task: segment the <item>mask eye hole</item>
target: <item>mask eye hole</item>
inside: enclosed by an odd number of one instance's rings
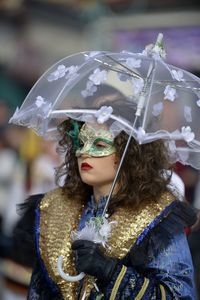
[[[79,141],[79,149],[84,147],[84,143],[80,138]]]
[[[106,148],[110,145],[107,145],[105,142],[101,141],[99,141],[95,143],[95,147],[100,148]]]
[[[94,141],[94,146],[98,149],[100,149],[109,148],[111,145],[105,141],[100,139],[96,139],[98,140]]]

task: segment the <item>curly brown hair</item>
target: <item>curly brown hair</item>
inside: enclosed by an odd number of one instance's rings
[[[166,176],[166,170],[171,168],[168,157],[168,153],[163,141],[160,140],[145,144],[140,145],[134,138],[132,138],[118,177],[118,191],[111,200],[109,208],[116,207],[119,203],[128,203],[133,205],[137,205],[142,201],[155,199],[155,201],[159,199],[164,192],[168,190],[167,186],[170,180],[171,175]],[[71,130],[73,121],[69,119],[61,124],[58,128],[62,138],[59,142],[59,151],[65,152],[65,159],[62,165],[57,169],[56,180],[58,184],[61,177],[65,174],[65,181],[63,187],[63,191],[69,198],[79,198],[86,199],[93,192],[92,187],[82,182],[81,178],[79,174],[77,159],[75,155],[75,152],[73,140],[68,133]],[[121,158],[129,136],[123,131],[114,139],[114,144],[116,148],[116,156],[119,160]],[[78,122],[79,128],[84,123]]]

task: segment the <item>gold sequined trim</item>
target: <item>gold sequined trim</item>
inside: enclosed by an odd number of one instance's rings
[[[111,221],[116,221],[118,225],[113,225],[112,229],[112,233],[108,241],[108,245],[111,246],[106,248],[106,254],[112,257],[122,258],[128,253],[130,249],[134,244],[138,237],[146,228],[163,210],[167,206],[174,200],[174,196],[170,193],[166,193],[156,202],[154,201],[142,202],[138,208],[130,207],[130,206],[118,208],[116,212],[108,219]]]
[[[126,272],[127,268],[126,266],[122,266],[122,268],[117,278],[112,291],[111,295],[109,299],[112,300],[114,300],[116,296],[121,282]]]
[[[57,284],[60,289],[64,299],[69,300],[73,300],[77,298],[76,292],[78,284],[77,282],[67,282],[60,277],[57,270],[57,260],[60,255],[63,255],[63,271],[72,275],[76,275],[77,273],[75,269],[73,258],[73,254],[71,250],[71,234],[72,230],[76,229],[83,210],[82,202],[68,199],[63,195],[61,189],[56,189],[56,190],[47,194],[42,200],[40,206],[40,236],[39,243],[41,256],[49,275],[53,281]]]
[[[60,255],[64,256],[63,265],[63,271],[72,275],[76,275],[76,273],[71,246],[71,232],[77,229],[78,224],[84,208],[83,203],[78,199],[69,199],[63,194],[61,189],[57,189],[45,195],[40,204],[40,235],[39,244],[41,256],[49,275],[58,286],[60,289],[64,300],[73,300],[77,298],[76,290],[79,283],[75,282],[68,282],[62,279],[57,272],[57,260]],[[105,254],[109,256],[116,257],[120,259],[124,257],[129,251],[139,236],[145,229],[163,210],[167,206],[175,199],[170,193],[165,193],[158,202],[152,201],[141,203],[137,209],[129,206],[118,208],[109,219],[109,221],[117,221],[117,225],[114,225],[108,243],[109,247],[104,249]],[[84,289],[86,288],[88,296],[93,286],[87,275],[84,279]]]
[[[142,299],[143,296],[149,284],[149,279],[145,277],[144,280],[144,282],[140,291],[138,294],[135,299],[138,300]]]

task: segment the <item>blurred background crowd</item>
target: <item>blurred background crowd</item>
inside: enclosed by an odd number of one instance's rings
[[[20,217],[16,210],[16,205],[24,201],[30,194],[43,193],[55,187],[54,176],[54,168],[60,164],[62,158],[56,153],[56,144],[51,141],[44,141],[28,129],[7,124],[8,120],[15,110],[23,101],[28,92],[38,78],[47,68],[60,59],[73,53],[88,50],[111,50],[115,51],[128,50],[134,52],[141,52],[146,45],[155,41],[158,33],[162,32],[164,36],[165,47],[167,54],[167,62],[187,70],[199,76],[200,72],[200,2],[195,0],[66,0],[0,0],[0,257],[0,300],[26,299],[27,289],[29,283],[32,265],[28,262],[22,265],[18,260],[16,255],[12,255],[12,234]],[[176,171],[185,184],[185,195],[188,202],[200,211],[200,172],[192,168],[177,164]],[[200,230],[198,226],[187,233],[195,268],[195,277],[197,289],[200,296]]]

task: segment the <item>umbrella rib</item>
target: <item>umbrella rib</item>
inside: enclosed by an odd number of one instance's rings
[[[126,75],[131,76],[129,77],[134,77],[141,78],[141,76],[134,74],[136,75],[131,74],[128,72],[124,72],[124,71],[117,68],[114,68],[110,65],[104,62],[100,62],[103,64],[104,64],[105,68],[106,68],[113,71]]]
[[[105,68],[110,69],[108,70],[112,70],[119,73],[131,76],[131,77],[142,78],[143,78],[143,77],[139,75],[135,72],[134,72],[122,64],[118,62],[113,59],[113,61],[120,65],[129,71],[130,72],[127,72],[117,68],[114,68],[109,64],[100,60],[95,58],[94,60],[95,60],[99,62],[105,66]],[[111,59],[111,57],[107,56],[107,57]]]
[[[107,57],[112,61],[113,61],[123,67],[124,69],[129,71],[129,73],[130,71],[132,75],[133,74],[137,77],[141,78],[141,76],[139,75],[131,69],[126,66],[118,61],[117,61],[113,58],[107,54],[104,55]]]
[[[174,81],[170,81],[166,80],[167,81],[154,81],[154,84],[158,84],[164,86],[162,85],[171,84],[172,87],[178,87],[180,88],[190,90],[188,89],[195,90],[199,91],[200,89],[200,88],[196,87],[187,86],[181,85],[177,83],[177,85]]]
[[[104,62],[99,61],[106,67],[104,68],[106,68],[110,70],[114,71],[121,74],[127,75],[131,77],[142,78],[141,76],[137,75],[137,73],[133,74],[132,74],[128,72],[126,72],[120,69],[116,68],[114,68],[110,65]]]

